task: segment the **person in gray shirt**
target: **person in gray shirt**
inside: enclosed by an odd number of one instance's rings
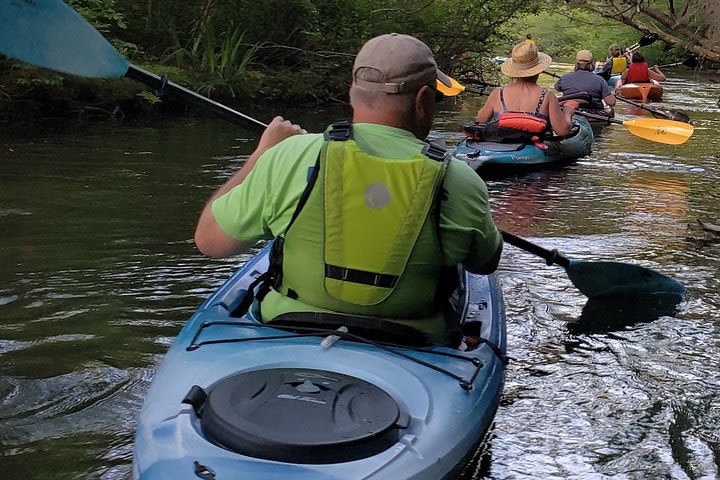
[[[582,50],[577,53],[574,71],[563,75],[555,84],[555,89],[564,95],[562,96],[585,92],[591,96],[589,109],[604,109],[603,101],[610,107],[614,106],[616,102],[615,96],[613,95],[607,82],[601,77],[593,73],[594,68],[592,51],[586,50]]]

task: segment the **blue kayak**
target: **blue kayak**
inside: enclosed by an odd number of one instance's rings
[[[585,156],[591,152],[591,147],[594,137],[592,126],[585,118],[575,116],[573,120],[575,125],[569,137],[555,140],[551,139],[544,142],[548,149],[541,149],[532,144],[520,143],[503,143],[466,138],[455,147],[453,154],[456,158],[466,162],[479,173],[488,174],[504,174],[522,170],[543,168],[572,161]]]
[[[269,247],[264,248],[205,301],[180,332],[153,379],[138,420],[133,459],[134,479],[253,479],[332,480],[343,479],[450,479],[484,438],[494,418],[503,386],[506,358],[506,331],[502,297],[496,277],[462,273],[451,302],[459,320],[465,321],[466,345],[476,345],[475,349],[400,344],[402,330],[370,331],[362,318],[351,317],[345,327],[300,321],[281,326],[260,323],[254,306],[247,315],[234,314],[253,280],[267,269]]]

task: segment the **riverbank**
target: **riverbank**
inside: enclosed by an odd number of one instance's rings
[[[142,84],[126,78],[102,79],[82,78],[36,68],[5,59],[0,59],[0,125],[12,125],[19,128],[61,118],[78,120],[119,119],[129,118],[139,121],[154,121],[160,114],[193,115],[201,109],[183,101],[164,96]],[[278,104],[293,107],[320,106],[346,103],[349,76],[333,72],[323,76],[323,72],[289,71],[256,71],[248,72],[246,81],[241,82],[240,88],[213,87],[212,79],[185,73],[179,69],[157,65],[142,65],[148,70],[159,75],[167,75],[169,80],[197,92],[223,104],[241,111],[263,111],[272,106],[276,109]]]

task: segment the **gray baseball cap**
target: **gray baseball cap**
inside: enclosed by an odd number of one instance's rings
[[[353,68],[353,83],[358,86],[369,90],[386,92],[390,94],[412,92],[424,85],[435,85],[436,80],[449,87],[452,85],[449,77],[438,69],[431,50],[425,43],[410,35],[391,33],[373,38],[364,45],[356,56]],[[357,78],[356,74],[359,68],[369,68],[379,72],[379,82],[373,82]]]

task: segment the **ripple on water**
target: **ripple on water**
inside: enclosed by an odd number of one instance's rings
[[[95,366],[63,375],[42,379],[25,379],[0,377],[3,390],[12,392],[5,396],[2,403],[3,443],[7,445],[19,445],[36,442],[44,439],[61,437],[70,433],[128,432],[132,430],[135,420],[135,413],[139,408],[150,377],[148,370],[123,370],[105,366]]]

